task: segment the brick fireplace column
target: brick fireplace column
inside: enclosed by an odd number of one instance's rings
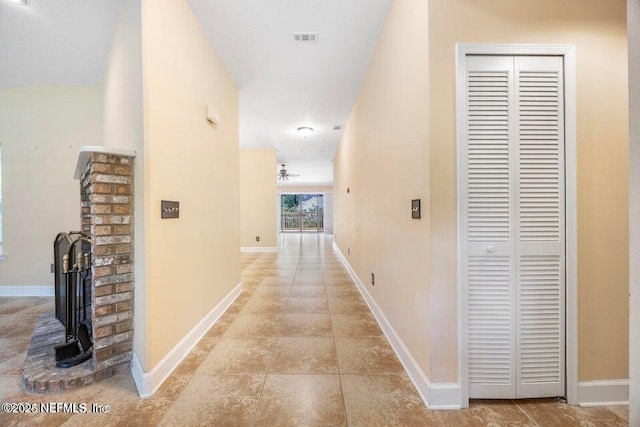
[[[133,336],[133,289],[134,285],[133,232],[133,164],[135,153],[122,150],[111,150],[105,147],[87,147],[81,152],[75,177],[80,179],[81,209],[82,231],[90,235],[92,246],[92,271],[93,275],[92,292],[93,364],[95,371],[95,381],[130,370]]]

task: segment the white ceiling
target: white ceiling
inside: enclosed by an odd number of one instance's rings
[[[291,180],[290,184],[305,185],[332,184],[332,160],[342,132],[333,130],[334,125],[344,126],[357,95],[389,7],[390,0],[187,0],[214,46],[240,89],[240,145],[244,148],[259,148],[272,147],[276,149],[279,163],[286,163],[291,173],[299,173],[300,177]],[[294,43],[292,32],[319,32],[319,41],[315,44]],[[310,126],[315,130],[306,141],[295,130],[301,126]],[[279,168],[274,164],[274,172]]]
[[[17,86],[35,86],[64,85],[75,86],[100,84],[108,58],[109,51],[115,28],[123,0],[28,0],[28,6],[18,6],[4,0],[0,0],[0,90]]]
[[[247,148],[273,147],[277,150],[279,163],[286,163],[289,170],[301,176],[290,181],[290,185],[328,185],[333,181],[332,162],[342,131],[333,129],[334,125],[344,126],[359,90],[391,0],[187,0],[240,89],[240,146]],[[0,0],[0,90],[16,86],[83,85],[97,85],[101,83],[119,13],[124,0],[29,0],[26,7],[13,5],[5,0]],[[320,40],[315,44],[294,43],[292,32],[318,32]],[[301,126],[310,126],[315,130],[308,139],[303,139],[295,130]],[[274,175],[280,167],[274,164]]]
[[[289,187],[294,186],[317,185],[328,186],[333,184],[333,170],[331,161],[327,162],[322,160],[317,161],[303,161],[286,164],[286,169],[289,174],[296,174],[300,176],[296,177],[292,177],[286,181],[277,181],[278,186],[285,186]],[[278,164],[278,171],[282,168],[282,164]]]

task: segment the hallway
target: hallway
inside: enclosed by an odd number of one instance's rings
[[[370,426],[441,426],[512,425],[569,426],[574,425],[627,426],[627,407],[589,408],[572,407],[552,400],[532,401],[472,401],[470,410],[428,412],[355,286],[332,251],[330,238],[320,234],[283,234],[279,253],[255,253],[242,255],[242,276],[244,291],[151,399],[139,399],[131,375],[121,375],[63,395],[33,396],[20,391],[19,374],[33,324],[38,315],[53,308],[53,302],[46,298],[0,298],[0,344],[5,362],[0,365],[0,401],[5,402],[84,402],[110,406],[109,414],[0,414],[0,425],[123,425],[188,425],[291,426],[332,425]]]

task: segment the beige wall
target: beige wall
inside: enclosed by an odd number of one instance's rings
[[[145,169],[149,179],[148,200],[150,210],[147,246],[148,266],[147,272],[149,352],[145,366],[151,369],[240,282],[239,253],[239,203],[238,90],[185,0],[142,0],[142,36],[145,133]],[[180,219],[160,220],[160,200],[175,200],[180,202]],[[219,125],[213,126],[205,119],[207,103],[217,108],[222,119]]]
[[[528,0],[515,2],[507,0],[431,0],[429,4],[430,86],[430,170],[431,184],[431,278],[433,307],[443,307],[432,312],[432,324],[438,325],[438,332],[432,336],[432,381],[455,381],[457,377],[456,189],[455,100],[455,46],[457,42],[496,43],[568,43],[577,45],[578,206],[579,380],[619,379],[628,377],[628,258],[627,163],[628,159],[627,52],[624,0]]]
[[[148,211],[144,209],[147,201],[148,177],[144,167],[145,154],[143,132],[142,74],[141,5],[140,0],[125,0],[114,35],[102,85],[103,106],[102,117],[102,127],[103,142],[105,146],[131,149],[136,151],[134,162],[134,253],[135,262],[134,351],[141,361],[146,360],[147,350],[147,311],[148,305],[146,287],[146,269],[148,258],[145,251],[145,244],[148,234],[145,229],[149,222]]]
[[[275,167],[277,159],[275,149],[242,149],[240,153],[240,247],[277,247],[277,215],[276,178]],[[260,236],[260,242],[256,242],[256,236]]]
[[[50,265],[53,261],[53,240],[58,232],[80,229],[80,207],[79,184],[73,177],[79,147],[85,145],[101,145],[101,96],[99,87],[21,87],[0,91],[0,141],[2,145],[3,225],[5,260],[0,261],[0,286],[50,285],[53,293],[53,276],[50,272]]]
[[[136,0],[125,0],[115,31],[102,85],[103,101],[103,126],[102,131],[104,146],[132,149],[142,149],[143,120],[142,101],[141,3]]]
[[[334,161],[334,191],[335,207],[334,230],[337,244],[426,375],[430,374],[429,263],[429,221],[426,215],[420,220],[411,219],[411,199],[422,199],[423,212],[429,212],[429,189],[428,154],[429,122],[427,1],[393,1],[360,93],[352,110]],[[373,271],[376,277],[376,286],[370,286],[370,275]]]

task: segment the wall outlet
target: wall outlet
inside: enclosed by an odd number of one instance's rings
[[[374,287],[375,285],[375,277],[374,273],[371,273],[371,283]]]
[[[256,236],[256,242],[259,242],[260,240],[260,236]]]
[[[350,255],[350,248],[348,248],[348,255]]]

